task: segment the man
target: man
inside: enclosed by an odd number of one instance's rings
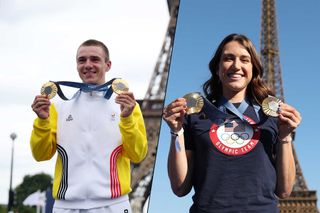
[[[38,116],[34,122],[31,138],[31,148],[34,158],[38,161],[50,160],[57,150],[58,151],[53,186],[53,195],[55,199],[54,212],[92,212],[96,213],[103,212],[120,212],[127,213],[131,212],[127,194],[131,191],[130,184],[130,161],[137,163],[143,160],[147,152],[147,145],[146,132],[142,115],[139,106],[136,102],[132,92],[124,92],[118,95],[114,94],[108,99],[104,98],[104,91],[87,92],[79,90],[71,100],[52,104],[46,95],[37,95],[32,105],[32,109]],[[95,40],[86,40],[78,49],[76,58],[78,73],[84,84],[101,85],[106,82],[105,75],[111,68],[108,49],[102,42]]]

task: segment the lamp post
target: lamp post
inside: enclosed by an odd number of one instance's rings
[[[11,211],[13,207],[14,195],[14,193],[12,189],[12,180],[13,166],[14,150],[14,141],[17,137],[17,134],[13,132],[13,133],[10,134],[10,138],[12,139],[12,145],[11,160],[11,164],[10,181],[9,195],[8,206],[8,212],[12,212]]]

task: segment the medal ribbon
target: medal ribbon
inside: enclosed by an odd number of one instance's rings
[[[113,92],[112,87],[110,86],[115,79],[115,78],[101,85],[95,85],[83,83],[66,81],[59,81],[55,82],[53,81],[51,82],[55,83],[58,89],[58,91],[57,92],[61,99],[65,100],[69,100],[63,93],[62,89],[61,89],[60,85],[65,86],[77,88],[84,92],[101,91],[106,91],[104,98],[109,99],[111,96]]]
[[[210,119],[212,122],[217,124],[220,125],[224,123],[228,116],[229,115],[219,109],[210,101],[206,98],[202,96],[202,97],[204,101],[204,105],[202,110],[208,119]]]
[[[225,108],[229,110],[244,122],[247,122],[244,117],[244,113],[248,107],[249,105],[249,101],[246,99],[243,100],[238,108],[237,108],[225,98],[224,97],[220,98],[217,104],[219,110],[223,112],[225,112]],[[258,121],[260,121],[260,117],[258,111],[260,110],[260,106],[253,104],[254,109],[257,117]]]

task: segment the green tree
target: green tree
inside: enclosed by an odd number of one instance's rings
[[[7,213],[7,207],[2,205],[0,205],[0,213]]]
[[[31,176],[29,175],[24,176],[23,181],[22,183],[15,188],[15,211],[26,213],[36,213],[36,208],[32,207],[23,206],[23,201],[31,194],[37,191],[37,190],[44,191],[49,187],[51,187],[52,183],[52,178],[50,175],[43,173],[39,173],[41,174],[36,174]]]

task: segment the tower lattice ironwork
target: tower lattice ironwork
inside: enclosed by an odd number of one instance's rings
[[[132,179],[131,183],[132,187],[132,191],[130,195],[130,201],[133,213],[142,213],[145,204],[148,204],[148,198],[150,194],[156,152],[160,127],[163,106],[170,62],[171,58],[174,37],[179,4],[179,0],[168,0],[168,4],[170,19],[165,36],[164,40],[153,74],[149,83],[149,87],[143,100],[138,101],[141,107],[147,131],[148,145],[148,153],[146,159],[139,164],[132,166]]]
[[[262,10],[261,41],[261,58],[263,66],[264,72],[264,79],[268,85],[273,91],[275,95],[284,101],[284,93],[282,77],[280,63],[280,56],[278,44],[276,10],[275,0],[262,0]],[[280,212],[285,213],[317,213],[317,198],[316,191],[310,191],[308,188],[299,163],[296,152],[293,146],[293,151],[295,160],[296,170],[296,178],[292,193],[290,197],[286,199],[280,199],[279,205],[280,207]]]

